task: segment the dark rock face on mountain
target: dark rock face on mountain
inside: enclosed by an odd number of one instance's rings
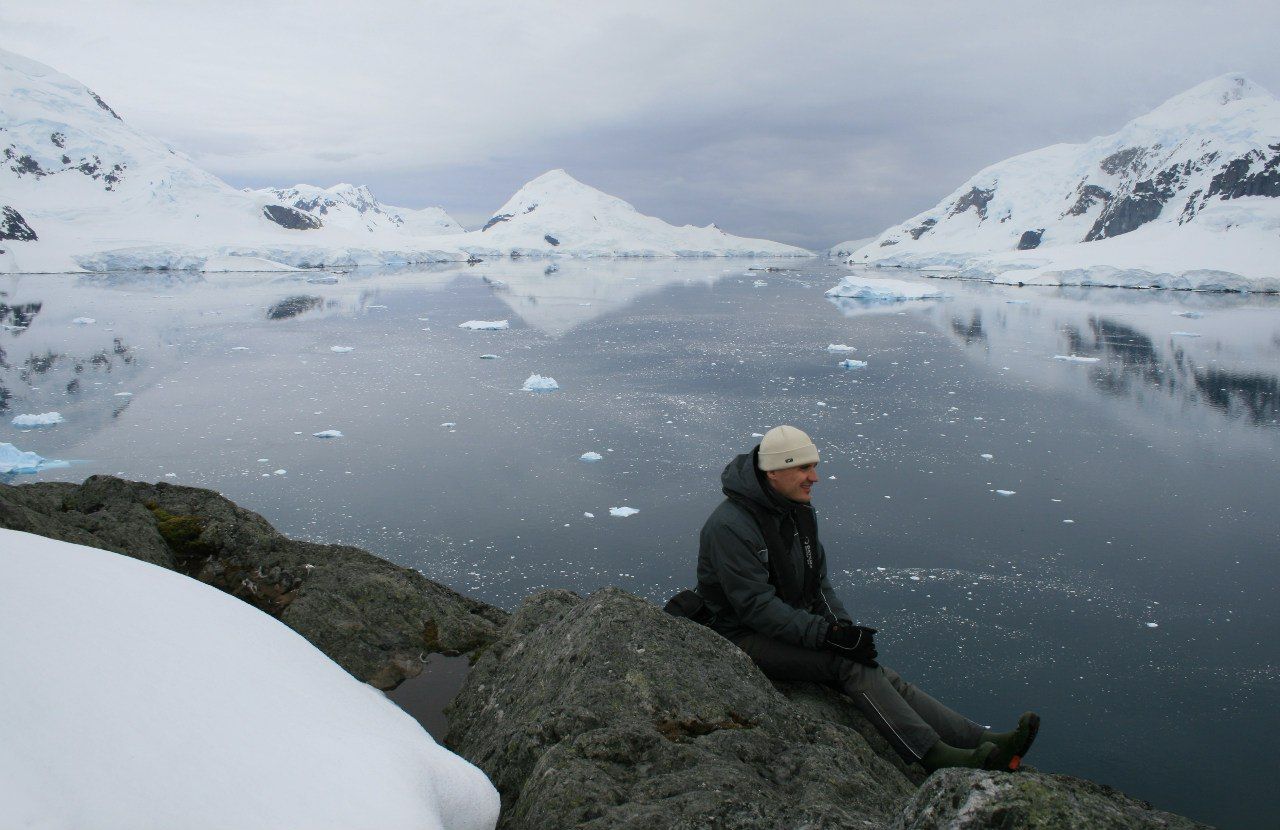
[[[1203,830],[1206,826],[1178,815],[1157,810],[1147,803],[1135,800],[1109,787],[1073,777],[1025,771],[1015,775],[971,770],[945,770],[933,774],[892,824],[892,830],[920,830],[938,828],[950,830],[987,830],[991,828],[1036,828],[1040,830],[1129,830],[1133,828],[1166,828],[1170,830]]]
[[[1020,238],[1017,247],[1018,250],[1029,250],[1037,248],[1041,244],[1044,228],[1041,229],[1025,231]]]
[[[264,216],[282,227],[291,230],[312,230],[322,227],[322,220],[315,216],[304,211],[291,207],[280,205],[267,205],[262,208]]]
[[[0,206],[0,240],[29,241],[34,241],[38,238],[35,232],[17,210],[9,206]]]
[[[209,490],[127,481],[109,476],[93,476],[80,485],[52,482],[0,487],[0,526],[116,552],[184,573],[236,596],[283,621],[357,678],[385,689],[421,672],[423,655],[434,652],[453,654],[469,652],[491,641],[507,616],[503,611],[461,595],[409,569],[399,567],[355,547],[293,541],[277,533],[267,521]]]

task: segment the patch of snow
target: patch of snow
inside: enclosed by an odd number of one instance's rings
[[[555,379],[551,377],[545,377],[535,373],[530,375],[525,381],[522,387],[522,391],[531,392],[546,392],[558,390],[559,386]]]
[[[7,676],[0,693],[5,719],[5,774],[0,777],[0,824],[9,827],[172,827],[268,830],[284,827],[376,827],[392,829],[493,830],[499,813],[499,796],[482,771],[442,747],[380,691],[358,681],[285,625],[235,598],[198,581],[130,557],[10,530],[0,530],[7,579],[0,580],[0,630],[24,634],[0,638],[0,660]]]
[[[640,510],[626,506],[622,506],[620,507],[610,507],[609,512],[611,516],[620,517],[628,517],[639,512]]]
[[[49,412],[40,414],[20,414],[12,419],[13,426],[21,428],[36,427],[44,427],[64,423],[66,419],[58,412]]]
[[[503,320],[494,321],[468,320],[458,325],[459,328],[474,330],[492,331],[509,329],[509,320]]]

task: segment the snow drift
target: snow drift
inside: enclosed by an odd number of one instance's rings
[[[10,530],[0,530],[0,561],[7,577],[0,584],[0,659],[6,670],[0,697],[0,825],[7,827],[154,828],[437,828],[441,830],[491,830],[499,810],[498,795],[482,772],[440,746],[413,720],[372,687],[355,680],[291,629],[243,602],[195,580],[125,556]]]

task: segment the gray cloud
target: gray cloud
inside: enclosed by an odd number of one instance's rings
[[[932,204],[980,168],[1018,152],[1106,133],[1184,89],[1225,71],[1243,71],[1264,86],[1280,90],[1280,66],[1274,44],[1280,13],[1271,3],[1012,3],[851,3],[677,2],[667,0],[622,4],[383,1],[363,9],[341,2],[180,4],[52,2],[0,9],[6,47],[46,62],[92,86],[132,123],[163,137],[235,185],[365,182],[385,201],[413,206],[441,204],[466,223],[478,223],[526,180],[555,166],[676,224],[715,222],[726,230],[818,248],[872,234]]]

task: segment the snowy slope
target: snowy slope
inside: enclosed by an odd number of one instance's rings
[[[0,250],[0,272],[107,270],[127,268],[200,268],[209,257],[224,255],[256,256],[297,266],[373,262],[434,261],[457,258],[458,251],[441,252],[433,241],[399,231],[371,234],[367,228],[332,227],[265,194],[239,191],[195,165],[190,159],[131,126],[86,86],[44,65],[0,49]]]
[[[268,201],[305,211],[321,220],[326,227],[338,227],[360,232],[399,231],[411,236],[430,236],[461,233],[465,230],[440,207],[430,207],[418,210],[391,206],[379,202],[367,187],[342,183],[329,188],[321,188],[313,185],[299,184],[289,188],[270,188],[251,191]]]
[[[436,828],[440,830],[492,830],[498,817],[498,794],[480,770],[443,748],[381,692],[358,681],[279,621],[196,580],[118,554],[0,529],[0,631],[0,661],[6,669],[0,701],[0,826],[94,829],[157,828]]]
[[[809,251],[780,243],[732,236],[715,227],[673,226],[657,218],[641,214],[631,204],[579,182],[563,170],[552,170],[527,183],[490,218],[482,229],[449,240],[473,255],[672,257],[753,256],[811,256]]]
[[[1110,134],[1082,144],[1058,144],[1012,158],[979,172],[935,207],[889,229],[848,257],[854,263],[910,266],[952,266],[966,276],[995,277],[998,281],[1037,284],[1096,284],[1190,288],[1280,290],[1280,101],[1239,74],[1228,74],[1197,86]],[[846,252],[848,242],[833,249]]]

